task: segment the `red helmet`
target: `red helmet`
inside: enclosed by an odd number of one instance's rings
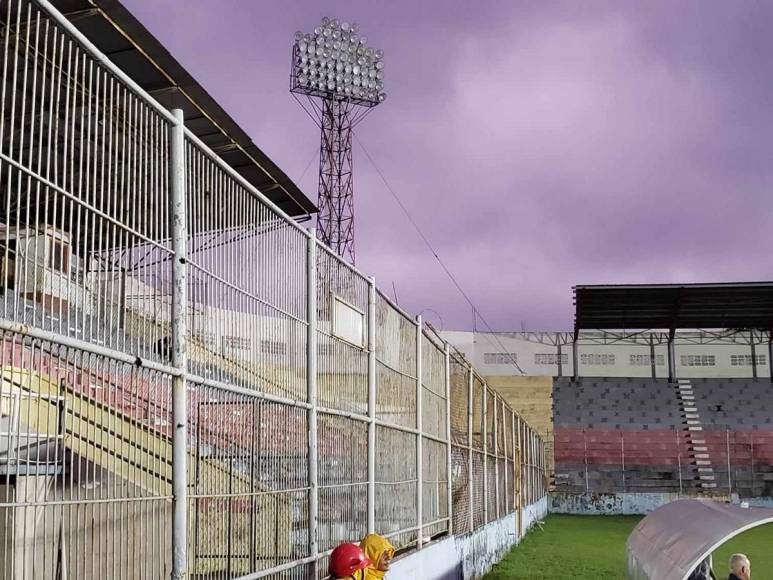
[[[343,543],[334,549],[330,556],[329,565],[329,573],[335,578],[344,578],[351,575],[356,571],[364,569],[373,564],[358,545],[351,543]]]

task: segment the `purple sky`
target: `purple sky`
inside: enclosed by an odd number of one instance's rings
[[[745,2],[607,2],[575,3],[365,1],[123,0],[126,4],[305,192],[316,199],[316,162],[301,176],[319,147],[319,132],[288,92],[289,50],[294,30],[311,30],[324,14],[357,21],[373,46],[385,49],[387,99],[357,128],[358,135],[442,257],[495,330],[561,330],[572,326],[572,284],[757,280],[773,278],[771,196],[773,188],[773,4]],[[400,305],[415,313],[429,307],[440,313],[446,330],[471,327],[471,311],[399,210],[361,150],[355,145],[357,263],[391,294],[394,281]]]

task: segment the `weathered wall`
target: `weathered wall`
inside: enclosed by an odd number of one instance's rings
[[[431,544],[421,550],[399,559],[393,564],[389,576],[398,579],[411,578],[425,580],[476,580],[483,577],[496,563],[500,561],[519,540],[517,536],[517,522],[515,514],[511,514],[479,529],[472,533],[445,539]],[[545,517],[548,506],[546,497],[541,500],[523,509],[524,534],[528,531],[536,521]]]
[[[553,439],[553,378],[549,376],[507,376],[489,375],[484,378],[490,386],[500,393],[507,403],[517,411],[538,432],[545,442],[546,466],[550,479],[554,472]]]
[[[549,495],[549,513],[588,515],[641,515],[646,514],[669,502],[688,497],[677,493],[588,493],[578,494],[554,492]],[[729,497],[715,496],[719,500],[729,500]]]

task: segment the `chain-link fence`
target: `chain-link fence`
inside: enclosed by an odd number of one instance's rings
[[[536,433],[435,333],[391,303],[368,278],[317,243],[313,231],[300,228],[186,128],[181,111],[168,112],[110,62],[45,0],[2,0],[0,6],[3,60],[0,129],[0,373],[0,566],[3,578],[323,578],[327,554],[335,545],[373,531],[387,535],[400,550],[417,547],[443,535],[468,532],[542,498],[545,492],[544,460]]]

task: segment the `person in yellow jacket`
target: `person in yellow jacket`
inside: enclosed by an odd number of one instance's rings
[[[385,577],[390,567],[391,561],[395,553],[395,549],[387,539],[377,534],[368,534],[362,541],[360,545],[367,558],[373,563],[364,570],[364,580],[379,580]]]

